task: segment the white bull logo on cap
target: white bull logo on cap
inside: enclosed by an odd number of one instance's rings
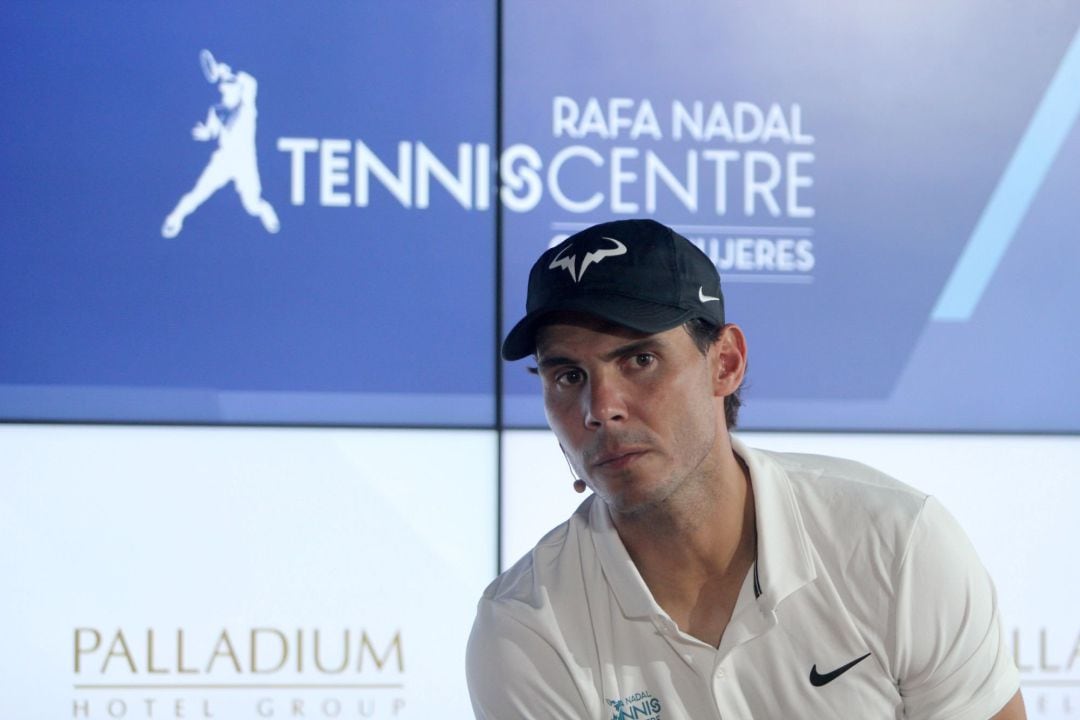
[[[549,269],[564,269],[569,272],[575,283],[579,282],[590,265],[601,262],[604,258],[622,255],[627,253],[626,245],[615,239],[607,236],[600,238],[614,243],[614,247],[603,248],[585,253],[582,259],[580,267],[575,270],[576,255],[566,255],[567,251],[573,249],[573,244],[564,249],[550,262]]]

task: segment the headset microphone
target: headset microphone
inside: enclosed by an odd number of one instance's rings
[[[580,494],[585,492],[587,488],[587,485],[584,480],[577,476],[565,450],[560,441],[559,446],[566,461],[571,474],[574,479],[573,483],[573,487],[576,492]]]

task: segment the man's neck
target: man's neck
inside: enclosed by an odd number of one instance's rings
[[[623,543],[656,601],[672,618],[682,630],[714,646],[718,644],[731,616],[743,582],[756,556],[756,526],[753,495],[747,467],[729,450],[713,474],[687,483],[662,506],[637,516],[614,516],[613,521]]]

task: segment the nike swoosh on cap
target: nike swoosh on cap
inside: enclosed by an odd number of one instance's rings
[[[704,294],[703,286],[699,286],[699,300],[703,303],[713,301],[718,301],[721,299],[718,297],[708,296]]]
[[[816,687],[820,687],[831,682],[866,658],[872,653],[868,653],[830,672],[819,674],[816,669],[816,663],[812,668],[810,672],[809,679],[811,684]]]

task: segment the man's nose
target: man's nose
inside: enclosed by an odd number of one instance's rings
[[[625,390],[617,378],[613,378],[604,373],[596,373],[589,379],[589,391],[585,396],[585,401],[588,405],[585,409],[585,423],[588,428],[597,429],[609,423],[622,421],[627,418],[627,410],[625,400]]]

